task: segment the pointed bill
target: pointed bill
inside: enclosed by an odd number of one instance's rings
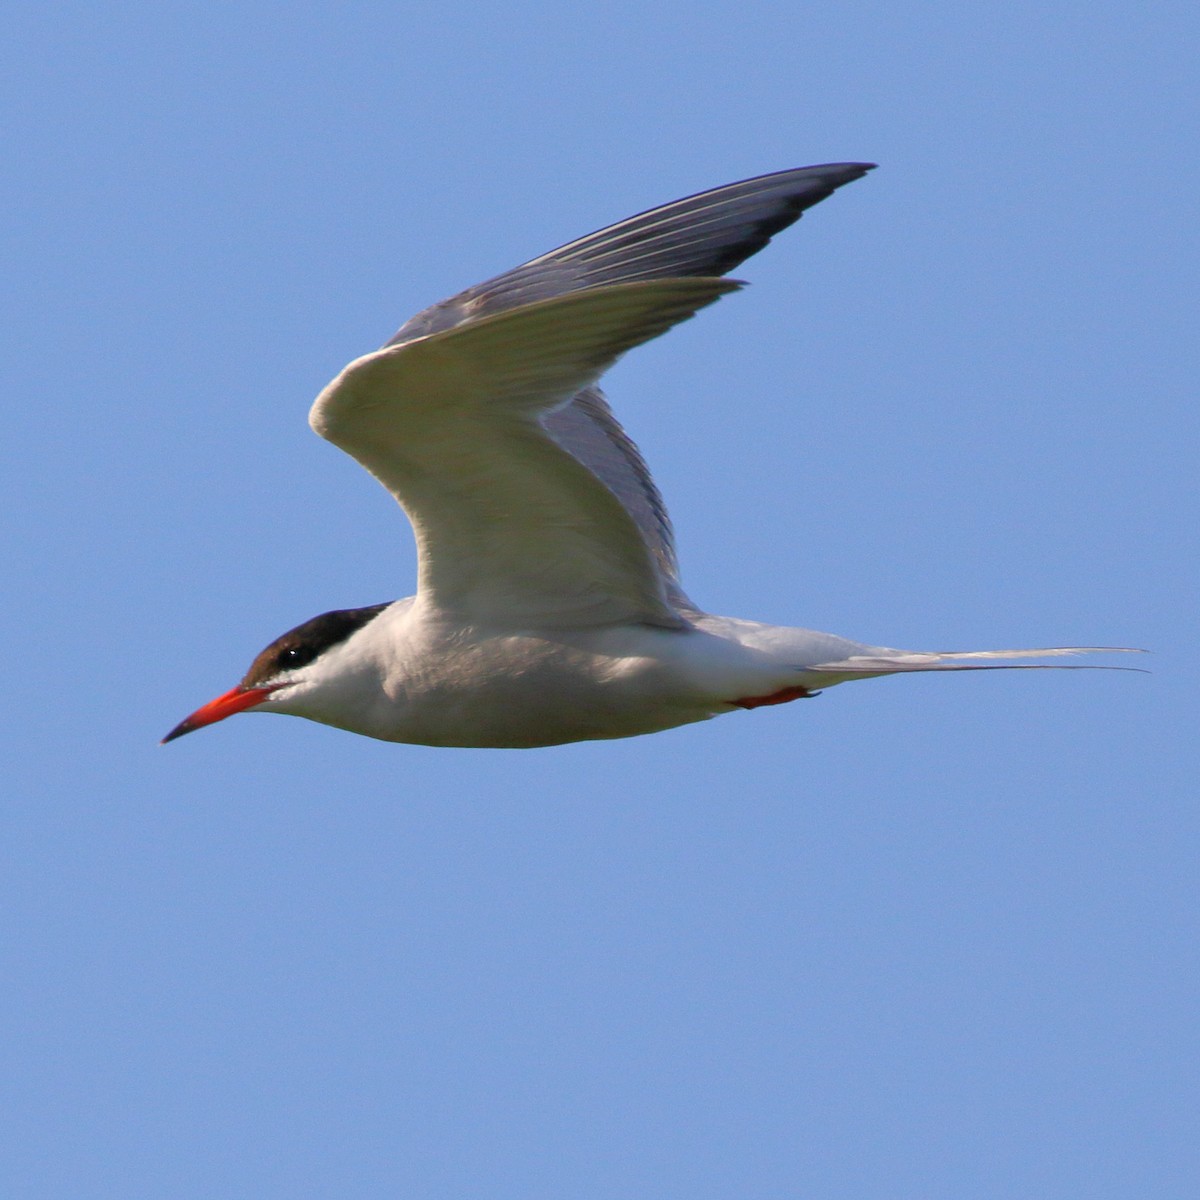
[[[277,689],[278,685],[245,688],[239,685],[206,704],[181,722],[163,738],[160,744],[165,744],[195,730],[219,721],[256,705]]]

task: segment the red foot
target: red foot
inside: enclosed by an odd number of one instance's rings
[[[763,696],[741,698],[730,701],[735,705],[747,709],[781,704],[802,698],[807,698],[818,694],[798,685],[784,688],[774,693]]]

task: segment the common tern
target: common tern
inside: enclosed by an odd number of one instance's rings
[[[325,613],[283,634],[257,656],[241,682],[176,725],[164,742],[243,711],[291,714],[382,740],[438,746],[523,748],[651,733],[728,713],[797,700],[846,681],[903,673],[1050,665],[997,662],[1112,649],[1097,647],[916,653],[862,643],[825,633],[708,614],[683,592],[666,506],[638,450],[615,418],[596,382],[618,358],[744,285],[724,276],[816,204],[872,169],[873,163],[840,163],[805,167],[748,179],[654,208],[561,247],[420,312],[379,350],[354,360],[321,392],[310,412],[311,428],[365,466],[402,506],[414,529],[419,563],[415,597]]]

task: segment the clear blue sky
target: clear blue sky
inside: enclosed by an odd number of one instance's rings
[[[421,1200],[1184,1198],[1200,1194],[1197,1079],[1196,128],[1193,4],[841,4],[298,4],[27,5],[5,32],[5,539],[4,823],[0,835],[0,1194],[22,1200],[414,1198]],[[409,532],[384,492],[305,425],[309,401],[335,372],[429,302],[610,221],[707,186],[789,166],[851,158],[881,163],[739,270],[754,286],[623,362],[607,384],[672,505],[689,591],[710,609],[927,649],[1083,643],[1149,646],[1153,674],[1020,672],[878,681],[649,738],[518,753],[386,746],[289,718],[240,717],[161,750],[156,740],[195,706],[233,685],[262,644],[313,613],[409,594],[415,572]]]

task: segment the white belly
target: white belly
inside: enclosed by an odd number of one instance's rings
[[[407,671],[390,683],[391,701],[372,735],[389,740],[441,746],[536,747],[580,740],[627,737],[706,719],[727,708],[680,672],[669,656],[628,651],[634,648],[580,644],[596,638],[571,633],[558,640],[550,636],[499,635],[461,645],[444,645],[423,660],[426,667],[417,673]],[[683,638],[685,633],[658,634],[662,637]]]

